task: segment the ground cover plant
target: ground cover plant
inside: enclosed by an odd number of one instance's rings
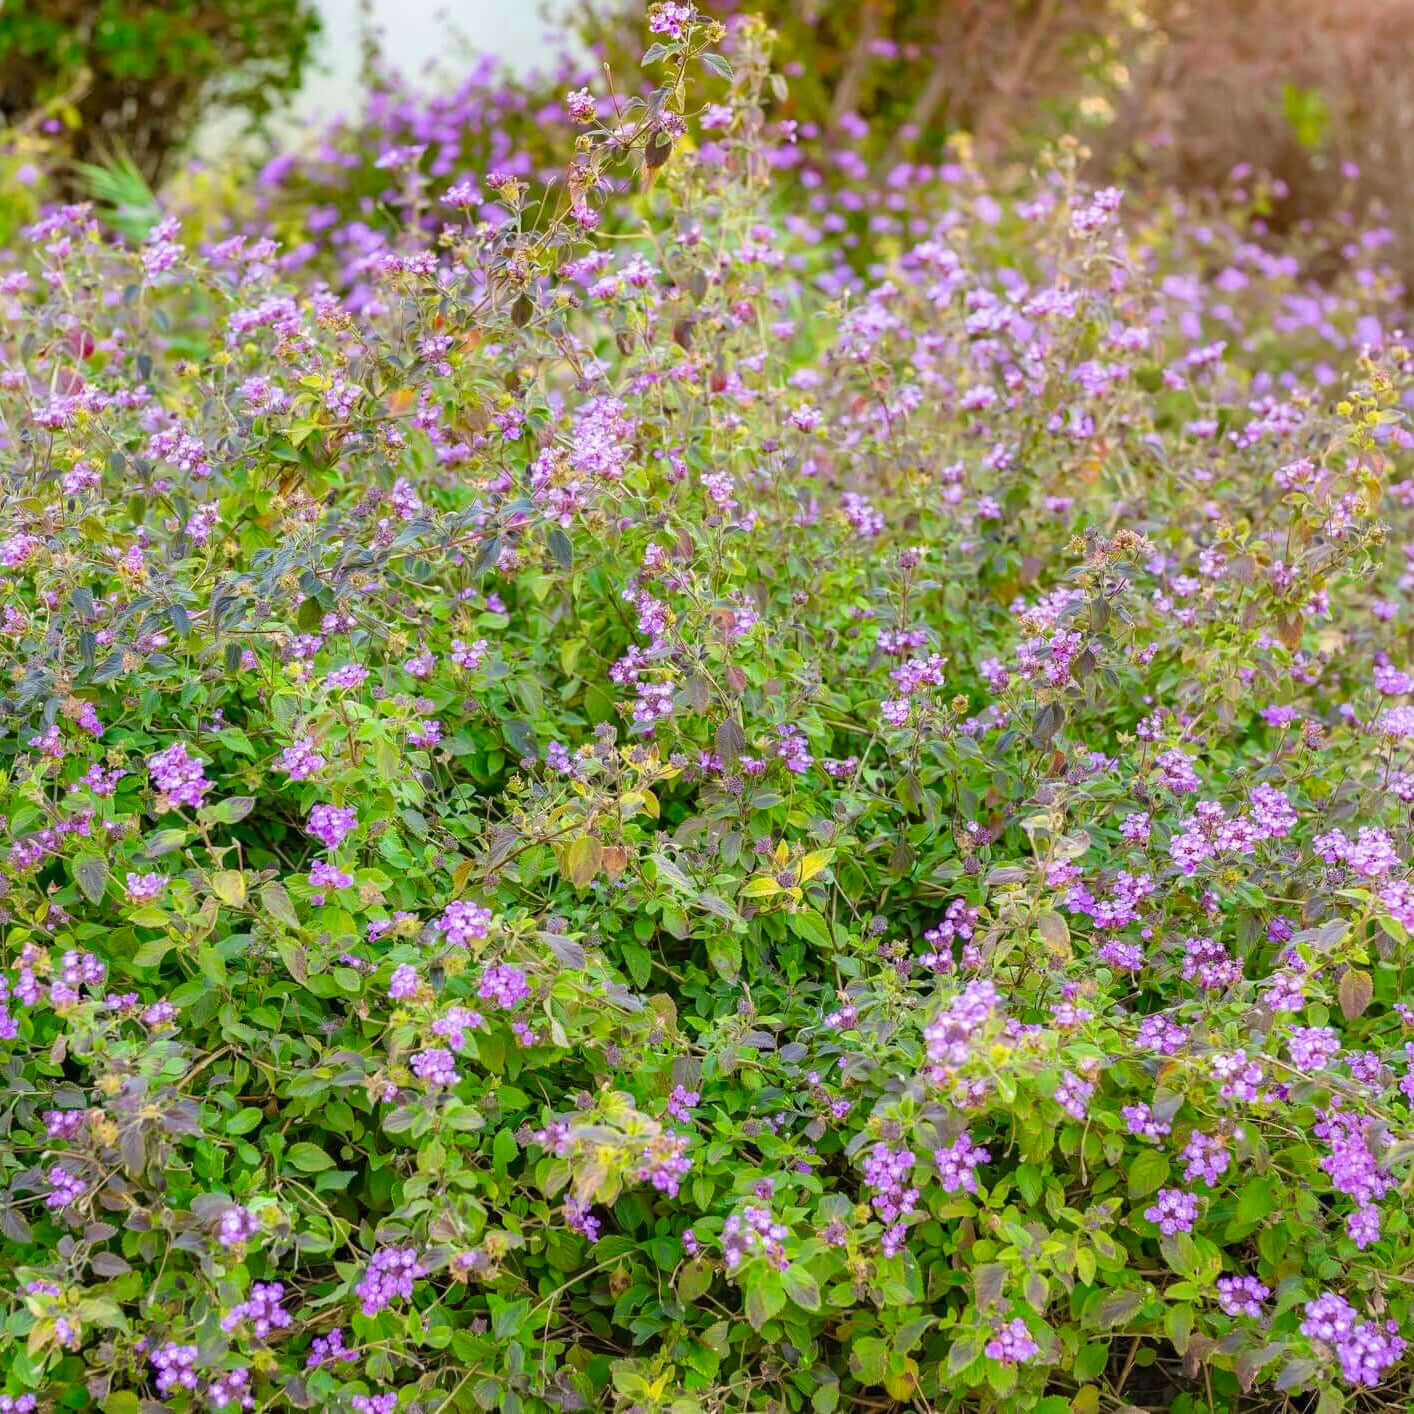
[[[997,191],[964,159],[783,202],[769,36],[750,18],[723,29],[675,2],[651,10],[645,99],[567,93],[568,163],[557,182],[492,170],[431,180],[418,144],[389,143],[377,170],[409,180],[409,212],[351,273],[338,246],[164,220],[127,250],[81,205],[46,211],[0,269],[4,885],[0,1039],[0,1411],[625,1409],[1356,1410],[1408,1407],[1414,1020],[1407,971],[1414,724],[1406,603],[1414,582],[1409,353],[1383,231],[1348,222],[1339,276],[1314,285],[1297,250],[1263,244],[1256,184],[1219,208],[1128,211],[1119,191],[1083,189],[1063,146],[1020,192]],[[863,207],[876,243],[845,265],[827,243]]]

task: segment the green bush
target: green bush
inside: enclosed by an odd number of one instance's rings
[[[1402,1198],[1414,1172],[1411,828],[1414,361],[1373,232],[1329,289],[1251,241],[1243,213],[1124,213],[1119,192],[1084,190],[1064,154],[1013,200],[959,168],[907,193],[897,255],[869,283],[837,284],[833,255],[773,180],[771,85],[761,26],[739,25],[726,73],[717,31],[677,2],[653,8],[648,94],[623,106],[566,96],[582,138],[550,190],[505,175],[433,185],[410,145],[380,147],[374,168],[410,188],[416,221],[361,256],[362,291],[345,299],[256,230],[189,244],[169,217],[135,250],[105,243],[85,207],[49,210],[0,265],[3,604],[0,608],[0,1266],[0,1411],[665,1411],[914,1409],[1052,1413],[1407,1408],[1414,1238]],[[885,208],[897,193],[860,180],[833,199]],[[698,114],[695,80],[711,75],[723,109]]]
[[[0,117],[12,124],[41,110],[52,110],[52,120],[68,129],[74,155],[87,160],[104,157],[116,146],[131,154],[151,181],[164,175],[198,120],[216,112],[233,110],[257,121],[298,88],[319,22],[310,0],[9,0],[0,10]]]

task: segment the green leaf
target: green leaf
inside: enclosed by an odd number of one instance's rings
[[[1102,1299],[1095,1310],[1096,1323],[1103,1329],[1111,1329],[1125,1324],[1135,1315],[1144,1304],[1145,1298],[1141,1292],[1131,1289],[1124,1289],[1111,1292]]]
[[[874,1386],[882,1383],[888,1363],[889,1349],[885,1341],[877,1337],[863,1337],[853,1341],[850,1350],[850,1364],[860,1381],[867,1386]]]
[[[827,949],[833,947],[833,942],[826,919],[817,911],[810,908],[787,914],[787,922],[790,930],[803,939],[822,949]]]
[[[322,1148],[312,1143],[303,1141],[294,1144],[290,1147],[286,1156],[289,1161],[296,1169],[306,1173],[315,1173],[334,1167],[334,1161]]]
[[[787,1298],[780,1274],[772,1269],[755,1273],[746,1293],[745,1307],[748,1320],[755,1330],[759,1330],[784,1307]]]
[[[494,1137],[492,1150],[493,1160],[498,1169],[504,1171],[520,1152],[513,1130],[503,1128]]]
[[[299,930],[299,920],[288,894],[283,885],[275,881],[271,881],[261,886],[260,899],[266,912],[283,924],[293,930]]]
[[[1256,1176],[1249,1180],[1242,1190],[1239,1197],[1237,1210],[1239,1222],[1250,1224],[1258,1222],[1274,1210],[1275,1204],[1272,1179],[1266,1176]]]
[[[238,1111],[225,1122],[225,1130],[228,1135],[242,1135],[257,1127],[263,1117],[263,1111],[256,1107],[247,1107]]]
[[[492,1326],[494,1336],[499,1340],[510,1340],[518,1334],[530,1309],[530,1300],[524,1298],[497,1306],[494,1311]]]
[[[603,846],[595,836],[586,834],[574,839],[566,850],[562,872],[578,888],[586,888],[598,873],[603,861]]]
[[[713,1268],[710,1262],[702,1258],[698,1258],[684,1264],[677,1277],[676,1289],[679,1300],[687,1305],[692,1305],[711,1288],[713,1277]]]
[[[95,905],[101,902],[105,894],[110,877],[110,868],[106,857],[94,854],[84,854],[74,859],[72,868],[75,881],[86,898]]]
[[[217,823],[226,824],[236,823],[244,819],[251,813],[255,802],[253,797],[245,796],[232,796],[198,810],[198,818],[205,824]]]
[[[1170,1165],[1168,1158],[1160,1151],[1147,1148],[1141,1151],[1130,1166],[1128,1180],[1128,1190],[1131,1198],[1142,1198],[1157,1191],[1169,1177]]]
[[[565,572],[573,568],[573,546],[565,532],[557,526],[552,526],[547,533],[547,542],[549,550],[557,565]]]
[[[810,1311],[819,1311],[821,1302],[819,1286],[815,1278],[805,1268],[793,1263],[781,1275],[783,1287],[790,1300],[803,1309]]]
[[[739,976],[742,962],[742,949],[740,941],[734,934],[726,933],[708,939],[706,945],[709,962],[718,975],[728,981],[733,981]]]

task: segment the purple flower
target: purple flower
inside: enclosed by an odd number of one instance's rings
[[[329,850],[337,849],[344,839],[356,829],[358,824],[357,817],[353,810],[320,803],[311,808],[306,829],[309,834],[317,839]]]
[[[438,1047],[424,1050],[414,1055],[411,1060],[411,1067],[415,1075],[431,1088],[450,1088],[457,1083],[458,1077],[453,1054],[447,1049]]]
[[[135,903],[150,903],[161,897],[168,883],[167,876],[156,872],[143,874],[127,872],[125,886],[129,899]]]
[[[184,744],[179,742],[148,759],[149,774],[154,787],[158,792],[157,807],[160,812],[184,805],[193,808],[201,807],[205,793],[211,788],[211,783],[205,779],[203,763],[189,755]]]
[[[512,1011],[530,996],[530,988],[525,973],[516,967],[506,964],[497,964],[486,968],[478,987],[479,999],[493,1003],[503,1010]]]
[[[976,1170],[990,1159],[989,1151],[984,1147],[974,1144],[969,1134],[964,1132],[947,1148],[934,1151],[934,1158],[939,1174],[939,1179],[944,1191],[950,1194],[960,1192],[976,1193],[978,1188]]]
[[[252,1409],[255,1401],[249,1386],[249,1368],[239,1367],[233,1370],[222,1372],[213,1378],[207,1387],[206,1396],[208,1407],[214,1411],[227,1409],[233,1405],[242,1409]]]
[[[566,1222],[569,1227],[583,1236],[591,1243],[597,1241],[601,1230],[601,1221],[593,1215],[590,1206],[570,1197],[564,1204],[563,1211]]]
[[[357,1350],[344,1346],[342,1328],[336,1326],[325,1336],[315,1338],[305,1364],[305,1369],[313,1369],[330,1362],[349,1363],[357,1360],[359,1356]]]
[[[76,1175],[69,1172],[57,1164],[50,1168],[47,1176],[51,1191],[45,1197],[45,1207],[53,1211],[62,1211],[78,1201],[88,1189],[86,1183]]]
[[[446,936],[448,942],[454,945],[465,946],[471,941],[484,939],[487,935],[493,916],[490,910],[480,905],[465,901],[454,901],[447,906],[436,925]]]
[[[1191,1231],[1198,1216],[1199,1207],[1197,1198],[1179,1189],[1160,1189],[1156,1196],[1156,1203],[1144,1211],[1144,1217],[1157,1225],[1162,1233],[1168,1236]]]
[[[394,1301],[412,1299],[414,1282],[424,1274],[415,1248],[381,1248],[371,1257],[364,1276],[355,1287],[355,1293],[359,1297],[363,1314],[369,1317],[375,1316]]]
[[[1244,1315],[1256,1318],[1262,1314],[1262,1305],[1270,1294],[1269,1288],[1255,1277],[1245,1275],[1218,1277],[1216,1284],[1219,1304],[1222,1310],[1230,1316]]]
[[[250,1210],[243,1206],[235,1205],[225,1210],[219,1220],[215,1239],[221,1247],[229,1249],[241,1246],[255,1236],[259,1229],[258,1220]]]
[[[667,1102],[666,1111],[669,1116],[681,1123],[691,1123],[691,1109],[699,1104],[701,1096],[698,1092],[686,1090],[682,1085],[677,1084]]]
[[[1339,1036],[1332,1027],[1292,1027],[1287,1042],[1292,1064],[1299,1070],[1308,1071],[1323,1070],[1339,1054],[1341,1047]]]
[[[1013,1318],[1008,1322],[996,1328],[992,1337],[983,1348],[985,1356],[1004,1365],[1013,1365],[1029,1361],[1040,1353],[1040,1347],[1031,1335],[1024,1321],[1020,1318]]]
[[[1214,1186],[1228,1168],[1229,1158],[1225,1142],[1222,1138],[1209,1136],[1199,1131],[1193,1131],[1181,1155],[1185,1163],[1184,1178],[1191,1183],[1201,1179],[1210,1186]]]
[[[248,1299],[231,1308],[222,1318],[220,1324],[223,1332],[230,1333],[244,1322],[248,1322],[255,1338],[265,1341],[273,1331],[288,1328],[293,1320],[281,1304],[285,1288],[282,1283],[254,1282]]]
[[[306,780],[315,774],[327,764],[326,759],[317,751],[312,737],[303,736],[283,750],[276,762],[277,768],[296,781]]]
[[[910,1182],[916,1159],[912,1151],[902,1148],[895,1150],[881,1142],[873,1146],[864,1160],[864,1181],[873,1191],[872,1204],[885,1229],[882,1241],[883,1256],[896,1256],[903,1246],[906,1221],[915,1209],[920,1190]]]
[[[174,1342],[169,1342],[155,1348],[148,1358],[153,1367],[157,1370],[156,1389],[159,1394],[166,1395],[181,1390],[193,1391],[197,1388],[198,1380],[195,1367],[199,1352],[196,1345],[180,1345]]]
[[[1078,1121],[1084,1121],[1088,1112],[1088,1105],[1095,1088],[1094,1084],[1067,1070],[1063,1073],[1055,1093],[1055,1099],[1065,1112]]]
[[[728,1217],[722,1232],[722,1247],[725,1267],[729,1273],[735,1272],[748,1257],[759,1256],[777,1270],[785,1270],[789,1263],[783,1244],[790,1234],[789,1228],[776,1221],[769,1207],[760,1205],[747,1205],[743,1210]]]
[[[416,968],[410,964],[400,964],[395,969],[389,982],[388,997],[393,1000],[407,1000],[415,996],[420,985],[420,979]]]
[[[637,1179],[650,1183],[653,1188],[671,1198],[677,1196],[682,1178],[691,1170],[692,1164],[686,1153],[688,1138],[683,1135],[669,1133],[650,1138],[644,1148],[637,1171]]]
[[[1358,1208],[1346,1218],[1346,1232],[1358,1249],[1363,1250],[1379,1240],[1381,1230],[1380,1213],[1379,1209],[1372,1205],[1366,1205]]]
[[[354,881],[352,876],[324,860],[318,860],[312,866],[309,873],[309,881],[312,887],[319,889],[341,889],[350,887]]]
[[[564,100],[566,113],[572,123],[584,125],[594,121],[597,110],[595,100],[587,88],[582,88],[568,92]]]

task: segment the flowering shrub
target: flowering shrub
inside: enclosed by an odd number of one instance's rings
[[[831,284],[807,219],[772,202],[766,35],[749,21],[725,38],[676,2],[652,11],[651,95],[603,120],[569,97],[585,139],[552,189],[486,173],[508,219],[470,221],[459,192],[369,262],[356,304],[255,233],[201,243],[167,220],[134,252],[101,241],[84,207],[47,212],[0,272],[4,715],[0,1205],[2,1409],[666,1409],[910,1407],[1038,1410],[1399,1407],[1407,1402],[1414,1015],[1406,1000],[1414,718],[1404,618],[1414,571],[1408,352],[1377,232],[1349,231],[1349,272],[1321,289],[1230,222],[1126,214],[1118,192],[1079,190],[1064,154],[1020,200],[994,198],[966,171],[931,188],[906,244],[857,293]],[[707,69],[730,88],[711,145],[694,141],[693,79]]]

